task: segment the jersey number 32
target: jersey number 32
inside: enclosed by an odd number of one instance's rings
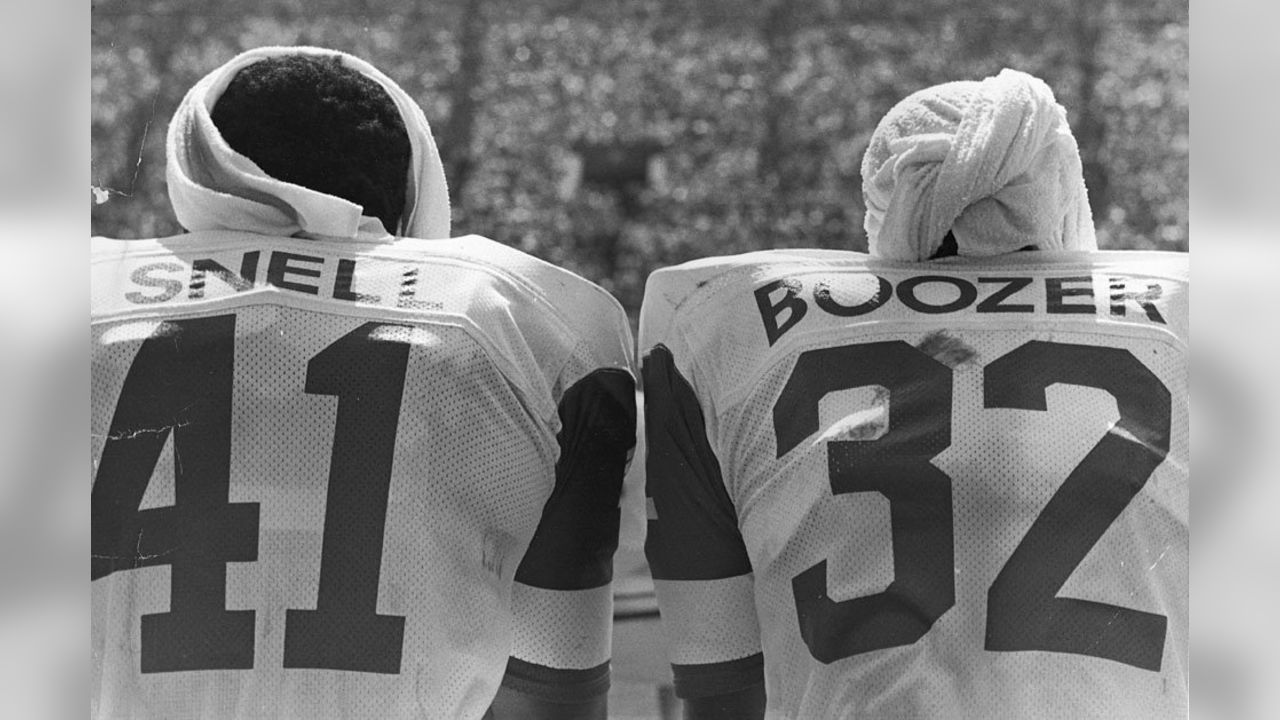
[[[930,461],[951,444],[952,369],[904,341],[889,341],[810,350],[800,356],[774,407],[774,426],[779,458],[819,429],[819,401],[830,392],[876,384],[889,390],[894,418],[889,430],[876,441],[829,441],[828,472],[832,494],[880,492],[889,502],[895,580],[882,592],[840,602],[828,594],[825,559],[797,575],[792,583],[801,634],[814,658],[827,663],[869,651],[910,644],[920,639],[955,602],[951,478]],[[1095,601],[1056,596],[1073,571],[1147,481],[1169,451],[1171,400],[1167,387],[1126,349],[1031,341],[992,361],[984,368],[984,407],[1046,411],[1045,390],[1056,382],[1100,389],[1115,397],[1120,419],[1077,465],[1047,503],[988,589],[985,648],[991,651],[1051,651],[1105,658],[1148,670],[1160,669],[1167,617]]]

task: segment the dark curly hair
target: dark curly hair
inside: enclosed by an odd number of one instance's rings
[[[389,233],[396,234],[404,211],[411,147],[402,117],[390,96],[376,81],[343,64],[339,56],[288,55],[260,60],[240,70],[214,105],[210,116],[229,145],[275,178],[348,200],[363,207],[363,215],[379,218]]]

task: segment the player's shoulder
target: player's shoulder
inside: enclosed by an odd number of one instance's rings
[[[772,249],[732,255],[706,257],[653,271],[646,284],[645,303],[659,303],[678,307],[705,296],[735,291],[742,287],[804,269],[837,268],[858,269],[873,268],[886,263],[863,253],[851,251],[816,249]]]
[[[1184,252],[1162,251],[1108,250],[1104,251],[1046,251],[1010,253],[987,258],[951,257],[917,265],[944,271],[968,272],[1001,269],[1015,269],[1029,273],[1056,274],[1078,271],[1093,274],[1115,274],[1157,277],[1184,282],[1189,280],[1189,255]]]
[[[696,324],[715,320],[704,316],[708,308],[717,312],[731,312],[740,304],[726,299],[749,294],[778,280],[798,273],[823,269],[850,271],[868,271],[885,263],[861,252],[837,250],[788,248],[757,251],[739,254],[701,258],[654,271],[647,280],[641,314],[641,335],[658,343],[674,326],[683,322]]]
[[[1091,253],[1095,256],[1094,265],[1105,270],[1111,268],[1133,274],[1156,276],[1188,283],[1190,279],[1190,263],[1189,254],[1185,252],[1116,250]]]
[[[102,264],[142,255],[157,255],[170,254],[169,250],[164,243],[165,238],[123,239],[112,238],[103,236],[90,236],[90,258],[91,266],[96,266]]]
[[[599,285],[572,271],[541,259],[523,251],[482,236],[473,234],[442,240],[425,240],[413,238],[401,238],[391,245],[398,251],[414,252],[441,259],[448,258],[483,267],[520,290],[556,308],[560,314],[592,320],[602,314],[612,319],[626,318],[621,304],[607,291]]]
[[[292,238],[271,236],[242,231],[224,230],[208,230],[202,231],[136,239],[115,238],[103,236],[90,236],[91,255],[97,257],[108,257],[147,253],[180,253],[208,251],[245,244],[258,244],[273,241],[315,242]]]

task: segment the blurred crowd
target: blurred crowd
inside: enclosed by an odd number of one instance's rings
[[[316,44],[354,52],[386,70],[423,105],[444,154],[458,232],[483,234],[574,270],[612,290],[634,318],[649,271],[694,257],[782,246],[865,249],[858,165],[875,122],[898,99],[922,87],[952,79],[989,76],[1008,66],[1045,78],[1066,109],[1081,150],[1102,248],[1187,250],[1188,6],[1169,0],[915,3],[758,0],[754,2],[647,0],[500,2],[477,0],[405,3],[278,0],[270,3],[110,0],[95,5],[92,18],[92,233],[116,237],[158,236],[178,231],[164,194],[161,137],[182,92],[205,69],[248,47],[267,44]]]

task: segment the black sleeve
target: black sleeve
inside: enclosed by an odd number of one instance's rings
[[[635,382],[631,374],[623,369],[601,368],[585,376],[566,391],[557,407],[562,426],[558,439],[560,448],[554,491],[544,507],[539,525],[515,576],[517,581],[530,586],[554,590],[580,590],[605,586],[612,580],[612,559],[618,543],[622,481],[636,438]]]
[[[658,344],[644,359],[642,370],[645,390],[646,470],[646,493],[653,505],[649,519],[645,549],[655,580],[709,580],[734,577],[753,571],[737,525],[736,511],[723,482],[720,464],[706,435],[704,416],[690,384],[680,373],[668,348]]]

